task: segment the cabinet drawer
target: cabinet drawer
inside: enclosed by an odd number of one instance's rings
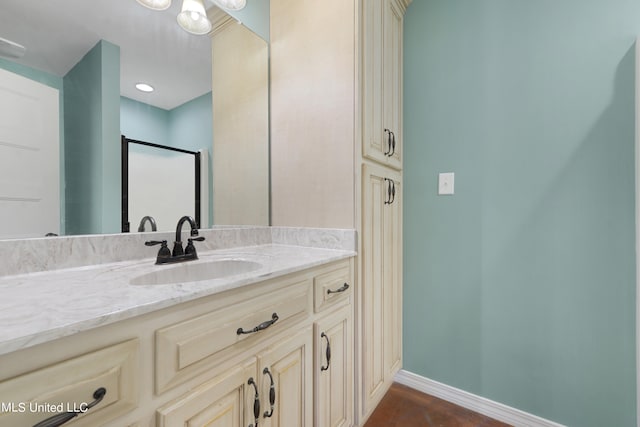
[[[138,395],[137,388],[138,340],[136,339],[90,353],[0,382],[0,426],[30,426],[63,412],[83,412],[73,422],[73,426],[94,426],[101,425],[136,408]],[[106,391],[100,400],[98,391],[101,387]],[[87,406],[96,400],[100,401],[88,410]]]
[[[345,301],[349,299],[352,292],[352,285],[350,271],[350,263],[347,261],[336,265],[329,269],[320,273],[314,277],[314,308],[317,313],[329,307],[334,306],[339,302]]]
[[[311,279],[304,278],[298,280],[287,286],[256,298],[252,298],[227,307],[156,331],[156,392],[160,393],[174,386],[204,373],[222,362],[288,326],[309,316],[311,309]]]

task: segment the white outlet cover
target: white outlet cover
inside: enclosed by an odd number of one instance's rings
[[[454,181],[455,173],[440,173],[438,177],[438,195],[454,195]]]

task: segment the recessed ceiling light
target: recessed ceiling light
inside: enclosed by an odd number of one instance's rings
[[[150,92],[154,91],[154,88],[148,84],[144,83],[137,83],[135,86],[137,89],[143,92]]]

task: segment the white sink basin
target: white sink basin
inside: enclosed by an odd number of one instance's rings
[[[139,276],[131,279],[130,284],[135,285],[156,285],[181,283],[202,281],[227,277],[254,271],[262,267],[261,263],[245,260],[228,259],[224,260],[217,260],[206,262],[199,262],[193,263],[188,261],[170,268],[166,268]]]

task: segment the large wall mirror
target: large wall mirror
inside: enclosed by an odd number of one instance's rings
[[[121,135],[133,139],[205,154],[207,176],[203,176],[206,205],[201,208],[201,228],[219,225],[269,225],[269,189],[268,0],[248,0],[245,10],[225,13],[209,0],[203,1],[213,28],[207,35],[194,35],[183,30],[176,22],[183,0],[174,0],[169,8],[159,12],[141,6],[136,0],[56,0],[44,2],[17,0],[1,0],[0,11],[0,162],[0,238],[43,237],[47,234],[66,235],[117,233],[121,231]],[[149,197],[162,198],[162,204],[179,213],[180,194],[148,189]],[[158,167],[169,176],[182,173],[183,166],[168,164],[165,156]],[[157,231],[174,230],[177,219],[157,224]],[[155,89],[151,93],[136,89],[136,83],[147,83]],[[130,218],[133,232],[142,218]],[[162,213],[148,212],[144,215],[163,217]],[[24,53],[10,43],[24,45]]]

